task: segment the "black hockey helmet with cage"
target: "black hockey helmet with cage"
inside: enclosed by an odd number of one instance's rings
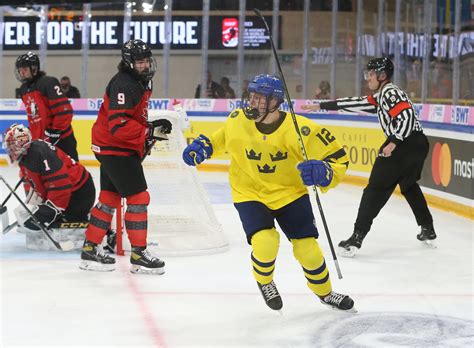
[[[150,68],[141,73],[140,75],[143,79],[147,81],[152,79],[156,70],[156,62],[154,61],[150,47],[143,41],[138,39],[131,39],[123,45],[121,54],[122,56],[122,60],[129,69],[134,70],[136,61],[145,59],[149,57],[150,63]]]
[[[392,62],[389,58],[385,57],[380,57],[382,58],[375,58],[370,60],[367,64],[367,71],[375,71],[377,74],[382,72],[386,74],[387,78],[388,79],[389,79],[393,76],[394,70],[394,66]]]
[[[30,79],[22,79],[20,75],[19,74],[18,69],[22,67],[29,67],[31,71],[32,77],[36,76],[40,70],[40,61],[38,55],[30,51],[25,54],[20,55],[16,60],[15,65],[15,75],[18,81],[22,82],[26,82],[26,80],[32,80]]]

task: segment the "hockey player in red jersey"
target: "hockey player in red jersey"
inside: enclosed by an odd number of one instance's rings
[[[40,70],[40,61],[38,56],[31,52],[18,56],[15,65],[15,71],[16,77],[22,84],[20,88],[21,97],[25,106],[30,130],[32,134],[33,140],[40,139],[44,139],[62,150],[74,160],[78,161],[77,144],[71,125],[73,114],[72,107],[68,99],[62,92],[59,81],[55,77],[47,76],[44,72]]]
[[[27,191],[33,190],[42,202],[33,209],[36,219],[47,227],[57,221],[86,221],[95,199],[95,187],[91,176],[84,166],[72,159],[61,150],[42,140],[32,140],[32,135],[29,129],[21,124],[12,124],[4,134],[4,146],[12,163],[18,163],[24,176]],[[34,219],[30,216],[21,225],[30,230],[40,230],[39,226],[35,224]]]
[[[168,120],[162,119],[148,122],[148,103],[152,90],[152,80],[156,67],[150,48],[142,40],[130,40],[122,46],[122,59],[118,67],[118,73],[112,78],[107,87],[102,104],[92,130],[92,149],[100,163],[101,181],[101,189],[98,201],[91,214],[91,218],[81,256],[81,270],[110,271],[115,270],[115,259],[101,252],[99,245],[110,226],[115,209],[120,205],[121,198],[126,198],[127,206],[124,221],[132,249],[130,261],[132,273],[143,273],[160,274],[164,273],[164,262],[147,251],[147,209],[150,199],[142,166],[142,160],[157,140],[166,140],[172,126]]]

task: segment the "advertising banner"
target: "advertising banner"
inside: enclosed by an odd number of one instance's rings
[[[27,17],[5,16],[2,26],[0,41],[3,45],[3,50],[37,50],[42,39],[46,40],[48,50],[80,50],[82,46],[82,31],[83,23],[82,18],[77,16],[61,19],[50,19],[46,24],[46,31],[43,36],[42,24],[39,17]],[[124,21],[122,16],[95,16],[91,16],[89,31],[89,46],[91,50],[111,49],[115,50],[122,48],[124,33]],[[201,49],[202,41],[202,16],[173,16],[170,25],[171,36],[170,41],[171,49]],[[222,16],[209,16],[209,49],[237,49],[239,24],[238,17]],[[162,49],[167,39],[166,33],[167,29],[163,16],[136,17],[130,23],[130,39],[143,39],[154,49]],[[247,16],[245,20],[243,37],[244,47],[254,49],[270,49],[269,37],[261,20],[256,16]],[[265,17],[271,29],[272,22],[271,17]],[[279,49],[280,44],[276,43]]]
[[[333,125],[327,126],[331,131],[339,142],[344,148],[349,158],[350,163],[348,169],[353,171],[364,172],[370,172],[377,156],[381,145],[385,142],[385,137],[381,129],[369,128],[363,128],[361,123],[361,127],[346,127]]]
[[[474,187],[473,183],[474,163],[474,142],[470,141],[450,139],[446,138],[429,136],[430,150],[427,158],[425,164],[421,179],[419,183],[423,186],[460,196],[470,199],[474,199]]]
[[[474,126],[474,107],[470,106],[458,106],[435,104],[413,104],[420,120],[436,123],[449,124],[459,126]],[[175,100],[178,100],[186,111],[191,112],[203,112],[220,113],[219,116],[225,116],[233,110],[242,106],[242,101],[239,99],[189,99],[179,98]],[[297,99],[292,101],[293,107],[296,113],[311,116],[313,115],[319,117],[329,114],[335,115],[368,116],[372,117],[374,122],[378,122],[377,115],[362,114],[321,110],[317,112],[309,112],[302,109],[303,105],[319,103],[318,100]],[[71,99],[72,105],[75,111],[75,115],[83,115],[85,111],[98,111],[102,102],[102,98],[91,98],[87,99]],[[20,99],[0,99],[0,119],[4,111],[17,111],[24,110],[24,106]],[[150,99],[148,108],[152,110],[164,110],[172,108],[173,99]],[[284,101],[279,108],[284,111],[289,111],[289,105],[287,101]]]

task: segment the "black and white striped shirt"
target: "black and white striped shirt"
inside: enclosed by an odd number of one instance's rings
[[[339,98],[334,101],[324,102],[320,104],[321,109],[330,110],[341,110],[351,112],[363,112],[377,114],[379,119],[380,124],[385,134],[391,142],[398,144],[415,131],[421,132],[423,128],[417,116],[412,103],[405,92],[392,83],[388,83],[382,87],[382,90],[372,95],[361,97]]]

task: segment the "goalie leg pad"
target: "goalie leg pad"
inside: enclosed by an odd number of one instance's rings
[[[24,207],[20,205],[15,208],[14,208],[13,212],[16,220],[17,220],[19,227],[23,227],[25,222],[29,219],[31,218],[30,214],[26,211]],[[27,204],[28,209],[34,214],[38,208],[38,206],[36,205]],[[39,230],[39,228],[38,228],[34,230]]]
[[[99,201],[93,209],[92,208],[91,215],[89,225],[86,232],[86,239],[96,244],[100,244],[107,231],[110,227],[113,216],[115,212],[115,208],[120,202],[120,196],[115,193],[107,191],[102,191],[99,197]],[[111,203],[115,203],[115,205],[108,205]],[[114,194],[110,196],[108,193]],[[118,204],[116,199],[116,198],[118,198]],[[109,204],[105,203],[104,201],[108,202]]]
[[[326,266],[323,254],[318,242],[315,238],[309,237],[308,238],[296,239],[290,239],[293,246],[293,252],[295,257],[299,262],[303,268],[304,274],[307,280],[307,285],[313,293],[319,296],[324,296],[332,291],[332,287],[329,275],[329,272]]]
[[[19,227],[19,232],[24,233],[26,238],[26,248],[30,250],[57,251],[56,246],[40,231],[30,230],[23,227]],[[83,244],[84,238],[85,229],[81,228],[72,229],[68,228],[52,228],[50,232],[51,237],[58,242],[72,242],[73,248],[75,250],[81,249]]]
[[[131,245],[137,247],[145,247],[147,244],[147,226],[148,218],[147,207],[150,201],[150,195],[146,190],[141,192],[127,197],[127,207],[124,218],[126,229]]]
[[[254,277],[259,284],[269,284],[273,279],[273,275],[275,267],[275,262],[280,243],[280,234],[273,228],[262,230],[254,234],[251,239],[252,251],[251,260],[252,258],[253,272]]]

